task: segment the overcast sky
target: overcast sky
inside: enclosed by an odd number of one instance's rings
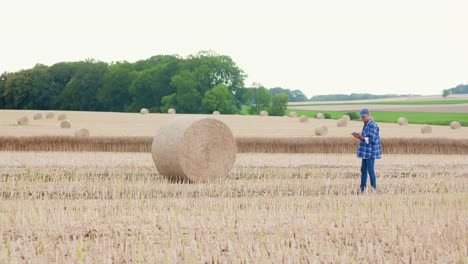
[[[116,0],[7,0],[1,2],[0,72],[34,67],[37,62],[49,65],[62,61],[73,61],[91,58],[108,62],[126,60],[131,62],[159,54],[178,54],[184,56],[203,50],[211,50],[231,57],[248,74],[247,85],[257,82],[269,87],[279,86],[294,89],[301,89],[309,96],[318,94],[364,92],[379,94],[392,93],[439,94],[442,89],[449,88],[461,83],[468,83],[468,0],[394,0],[390,1],[364,0],[277,1],[273,0],[173,0],[167,1],[145,0],[120,1]]]

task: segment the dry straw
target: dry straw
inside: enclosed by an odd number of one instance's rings
[[[408,125],[408,119],[403,117],[400,117],[397,121],[400,126],[404,126]]]
[[[66,120],[67,119],[67,115],[62,113],[63,114],[59,114],[58,116],[58,120],[61,121]]]
[[[314,131],[315,133],[315,135],[320,136],[324,136],[328,134],[328,128],[326,126],[322,125],[323,126],[316,127]]]
[[[462,127],[461,123],[457,121],[452,121],[450,125],[451,129],[456,130],[461,128]]]
[[[297,113],[295,112],[290,112],[289,117],[294,118],[298,117],[297,116]]]
[[[60,127],[63,128],[67,129],[70,128],[71,128],[71,122],[68,120],[62,120],[60,123]]]
[[[317,118],[315,119],[324,119],[325,117],[323,113],[317,113],[315,117]]]
[[[17,120],[18,125],[28,125],[29,123],[29,118],[26,116],[24,116],[18,119]]]
[[[347,121],[350,121],[351,119],[349,115],[343,115],[341,119],[343,119]]]
[[[36,113],[33,117],[34,120],[39,120],[43,118],[43,117],[42,113]]]
[[[421,128],[421,133],[424,134],[428,134],[432,133],[432,127],[427,125],[422,127]]]
[[[267,111],[261,111],[260,114],[260,116],[268,116],[269,115]]]
[[[46,114],[46,118],[49,119],[53,119],[55,115],[53,112],[47,112]]]
[[[168,110],[168,114],[176,114],[176,110],[173,108],[171,108]]]
[[[143,108],[139,111],[141,112],[139,113],[144,115],[145,114],[149,114],[149,110],[147,108]]]
[[[337,126],[340,127],[346,127],[348,123],[348,121],[346,119],[342,118],[341,120],[340,118],[337,122]]]
[[[299,118],[300,123],[304,123],[309,121],[309,118],[307,116],[303,115]]]
[[[219,111],[215,111],[214,110],[213,115],[220,115],[220,112]]]
[[[86,138],[90,136],[90,134],[89,130],[85,128],[82,128],[75,131],[75,137],[82,138]]]
[[[225,178],[233,166],[235,162],[237,151],[236,141],[231,131],[227,125],[221,121],[213,118],[186,116],[175,118],[170,120],[161,127],[154,138],[152,145],[152,154],[153,160],[160,174],[165,176],[171,180],[177,181],[200,182],[208,182]]]

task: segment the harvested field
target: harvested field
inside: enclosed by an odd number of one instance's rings
[[[0,233],[2,237],[0,262],[68,263],[73,262],[109,263],[114,262],[255,262],[272,261],[385,263],[406,262],[426,263],[441,262],[464,262],[467,258],[468,177],[463,176],[468,169],[468,155],[388,155],[377,163],[379,192],[356,196],[359,174],[359,161],[351,155],[257,154],[239,154],[234,168],[226,180],[205,184],[190,184],[170,183],[157,173],[149,153],[107,153],[1,152],[0,167]]]

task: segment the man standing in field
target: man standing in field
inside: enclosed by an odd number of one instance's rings
[[[376,188],[376,177],[374,167],[376,159],[381,159],[381,144],[379,132],[379,127],[375,121],[371,118],[369,109],[361,109],[360,116],[364,124],[361,134],[353,132],[353,136],[360,141],[358,149],[357,157],[362,159],[361,170],[361,182],[360,189],[362,193],[366,190],[367,180],[367,176],[369,173],[371,185],[374,191]]]

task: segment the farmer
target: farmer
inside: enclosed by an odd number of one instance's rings
[[[353,136],[360,141],[358,149],[357,157],[362,159],[361,170],[361,182],[360,189],[362,193],[366,190],[367,180],[367,174],[369,174],[372,188],[374,191],[376,188],[376,177],[374,167],[376,159],[381,159],[381,143],[379,133],[379,127],[375,121],[371,118],[369,109],[361,109],[360,116],[364,124],[361,134],[353,132]]]

